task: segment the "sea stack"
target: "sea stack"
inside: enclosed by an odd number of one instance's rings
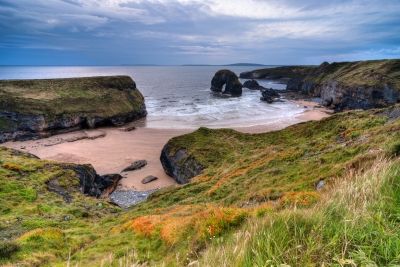
[[[228,94],[232,96],[241,96],[242,94],[242,87],[243,87],[239,80],[238,76],[233,72],[229,70],[220,70],[215,73],[215,74],[211,82],[211,91],[219,93]]]

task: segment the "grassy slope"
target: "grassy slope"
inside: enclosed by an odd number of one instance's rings
[[[375,60],[369,61],[347,62],[332,63],[328,65],[322,65],[317,69],[309,74],[306,80],[311,80],[317,83],[322,83],[330,80],[334,80],[346,86],[378,86],[383,84],[387,84],[399,90],[400,90],[400,59],[394,59],[392,60]]]
[[[198,257],[200,252],[209,246],[228,246],[234,238],[230,233],[242,225],[252,224],[261,217],[271,214],[272,219],[294,207],[307,209],[325,197],[315,190],[315,183],[323,178],[330,184],[351,172],[367,169],[374,164],[376,157],[394,157],[400,154],[400,120],[391,120],[379,110],[342,112],[320,122],[309,122],[296,125],[280,131],[262,134],[243,134],[230,130],[212,130],[203,128],[191,134],[175,138],[170,142],[176,149],[185,148],[206,167],[205,172],[186,185],[162,190],[154,195],[149,201],[115,216],[105,214],[102,220],[97,219],[96,214],[87,218],[75,217],[71,221],[53,220],[52,216],[62,219],[71,207],[67,205],[61,210],[53,206],[43,211],[40,207],[54,202],[62,203],[61,198],[51,193],[45,193],[48,198],[29,198],[21,203],[28,208],[15,208],[11,211],[1,213],[2,218],[13,217],[14,222],[18,222],[17,217],[24,211],[30,217],[23,220],[45,221],[44,225],[31,223],[29,228],[24,228],[15,234],[17,244],[22,245],[22,250],[13,256],[12,260],[16,262],[25,250],[26,261],[39,256],[26,247],[20,237],[23,232],[37,228],[46,229],[61,228],[65,242],[60,254],[55,249],[46,251],[53,265],[65,265],[67,254],[71,248],[71,263],[80,266],[112,265],[119,266],[120,260],[132,260],[149,261],[153,264],[164,262],[168,265],[183,265]],[[293,262],[282,257],[285,246],[264,255],[264,247],[256,247],[259,234],[264,232],[256,230],[241,262],[250,266],[257,260],[261,262],[269,255],[275,255],[277,262]],[[37,169],[27,172],[10,171],[2,165],[2,183],[19,182],[26,186],[34,183],[38,177]],[[331,220],[334,231],[328,231],[321,237],[324,244],[330,240],[336,240],[335,249],[343,244],[337,235],[343,236],[342,225],[330,217],[322,217],[321,221]],[[294,217],[285,217],[276,224],[272,224],[274,232],[282,233],[281,227],[288,225],[284,219]],[[311,226],[319,217],[304,218],[299,215],[295,220]],[[321,259],[332,259],[330,254],[320,258],[311,257],[306,260],[317,262]],[[12,206],[13,195],[8,195],[3,205]],[[284,245],[292,232],[288,232],[288,236],[276,236],[283,239],[280,245]],[[36,162],[26,161],[26,168],[33,168]],[[2,229],[15,229],[10,219],[10,224]],[[383,243],[381,248],[393,250]],[[23,192],[22,187],[11,192]],[[49,241],[35,237],[31,240]],[[395,245],[399,237],[393,235]],[[322,251],[331,247],[321,247],[318,251]],[[385,232],[376,234],[381,238]],[[384,212],[380,206],[377,212]],[[42,178],[43,167],[39,173]],[[265,226],[270,222],[265,219]]]
[[[26,154],[22,154],[15,151],[0,147],[0,265],[10,262],[31,265],[41,265],[57,260],[55,258],[67,260],[69,252],[73,253],[101,236],[102,232],[98,230],[98,219],[108,214],[119,212],[118,208],[112,206],[104,201],[84,196],[76,190],[72,192],[73,202],[69,204],[65,203],[62,197],[47,190],[45,182],[54,177],[61,177],[62,185],[71,190],[72,186],[79,186],[79,179],[73,171],[64,169],[50,162],[39,160]]]
[[[386,161],[381,159],[374,162],[371,169],[363,173],[350,173],[330,187],[322,194],[320,202],[313,207],[302,209],[287,209],[276,212],[270,212],[256,218],[252,218],[236,233],[217,240],[205,251],[200,260],[200,266],[278,266],[285,264],[292,266],[398,266],[400,262],[400,202],[400,161]]]
[[[398,155],[400,147],[400,120],[390,120],[379,111],[359,111],[338,114],[319,122],[309,122],[293,126],[281,131],[256,135],[243,134],[230,130],[212,130],[203,128],[191,134],[175,138],[170,143],[177,149],[184,147],[207,168],[203,174],[195,178],[193,182],[187,185],[171,189],[166,189],[156,194],[147,202],[121,216],[112,231],[119,234],[118,238],[123,238],[123,233],[134,232],[137,236],[132,244],[140,260],[147,260],[175,265],[187,264],[191,259],[197,258],[198,253],[206,246],[237,227],[244,222],[265,213],[278,211],[283,208],[298,207],[307,207],[320,200],[320,194],[315,191],[315,183],[321,179],[325,179],[329,183],[340,178],[351,170],[359,170],[371,166],[377,157]],[[116,239],[110,235],[109,240]],[[84,257],[79,259],[84,263]]]
[[[131,78],[127,76],[112,76],[110,77],[99,77],[81,78],[59,79],[37,80],[6,80],[0,81],[0,112],[2,110],[24,114],[42,114],[50,118],[58,115],[67,114],[85,114],[91,116],[108,117],[131,112],[140,112],[144,104],[144,98],[136,88]],[[12,123],[6,121],[3,117],[0,121],[0,129],[8,129]]]

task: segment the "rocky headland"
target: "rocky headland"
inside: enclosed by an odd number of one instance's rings
[[[307,97],[317,97],[321,98],[322,104],[337,111],[349,109],[366,109],[384,107],[392,105],[400,101],[400,60],[394,59],[392,60],[380,60],[368,61],[323,63],[319,66],[291,66],[263,69],[250,72],[241,73],[239,77],[250,79],[263,79],[278,80],[287,84],[287,91],[297,92]]]
[[[135,83],[129,76],[112,76],[108,77],[99,77],[56,79],[30,80],[0,80],[0,143],[11,140],[25,140],[46,137],[54,134],[88,128],[94,128],[102,126],[117,126],[143,117],[147,114],[143,96],[137,88]]]

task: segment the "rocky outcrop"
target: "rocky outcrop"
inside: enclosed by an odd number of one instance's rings
[[[268,103],[272,103],[276,100],[280,98],[280,97],[279,93],[275,90],[271,88],[265,88],[261,89],[262,97],[259,99]]]
[[[211,82],[211,91],[219,93],[228,94],[232,96],[241,96],[242,92],[242,87],[243,87],[235,73],[229,70],[218,70],[220,71],[216,72]]]
[[[295,81],[293,80],[289,81],[287,89],[299,91],[307,96],[320,97],[323,105],[334,109],[338,111],[349,109],[365,109],[385,107],[395,104],[400,101],[400,60],[381,60],[377,61],[368,61],[352,62],[330,63],[324,62],[303,79]]]
[[[71,170],[76,173],[77,178],[79,179],[79,183],[74,183],[71,181],[67,184],[63,181],[63,177],[57,177],[50,179],[47,183],[48,190],[56,193],[63,197],[66,202],[72,202],[72,191],[78,191],[89,196],[98,197],[108,197],[116,188],[119,182],[122,178],[122,176],[118,174],[98,175],[94,169],[91,165],[63,164],[59,164],[60,167],[65,170]]]
[[[315,66],[284,66],[282,67],[267,68],[244,72],[240,73],[240,78],[245,79],[265,79],[281,81],[286,81],[289,79],[299,77],[297,78],[302,78],[308,75],[309,72],[316,68]]]
[[[143,117],[147,115],[144,99],[131,78],[126,76],[114,76],[108,77],[73,78],[69,79],[29,80],[18,80],[0,81],[0,143],[11,140],[23,140],[41,138],[60,133],[87,128],[94,128],[102,126],[118,126]]]
[[[182,184],[189,183],[190,179],[198,175],[203,171],[204,167],[191,156],[188,153],[185,149],[181,148],[176,150],[172,150],[169,144],[166,144],[162,150],[160,158],[163,167],[165,172],[170,176],[174,178],[178,183]]]
[[[252,79],[253,80],[248,80],[243,83],[243,88],[247,88],[253,90],[259,90],[265,88],[261,86],[260,86],[258,82],[256,80]]]
[[[349,109],[365,109],[385,107],[400,102],[400,60],[396,60],[383,60],[367,61],[330,63],[326,62],[317,67],[309,67],[299,66],[283,67],[264,69],[241,74],[241,78],[263,78],[275,80],[285,80],[287,84],[287,90],[297,92],[309,97],[316,97],[320,98],[323,105],[338,111]]]

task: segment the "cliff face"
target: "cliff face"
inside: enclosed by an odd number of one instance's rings
[[[190,182],[190,179],[200,174],[204,168],[199,162],[197,162],[195,158],[189,155],[185,149],[178,149],[177,151],[173,152],[169,144],[164,146],[164,147],[161,153],[160,160],[164,169],[166,173],[172,177],[180,184],[184,184]]]
[[[365,109],[383,107],[395,104],[400,100],[400,60],[380,60],[378,61],[366,61],[354,62],[332,63],[323,63],[316,69],[311,72],[303,79],[292,79],[288,84],[288,90],[299,90],[304,94],[317,97],[321,97],[323,104],[336,110],[353,109]]]
[[[108,125],[119,125],[143,117],[147,114],[143,97],[130,77],[124,76],[114,76],[112,77],[100,77],[38,80],[20,80],[0,81],[0,143],[10,140],[20,140],[44,137],[57,133],[85,128],[93,128]]]
[[[287,90],[298,91],[308,96],[321,98],[323,105],[339,110],[352,109],[365,109],[383,107],[395,104],[400,101],[400,60],[377,60],[375,61],[343,62],[330,64],[326,62],[315,68],[310,67],[302,72],[293,72],[300,67],[284,67],[255,71],[251,73],[263,73],[263,78],[287,80]],[[275,73],[279,73],[279,77],[271,75]],[[246,73],[240,77],[249,75]]]

